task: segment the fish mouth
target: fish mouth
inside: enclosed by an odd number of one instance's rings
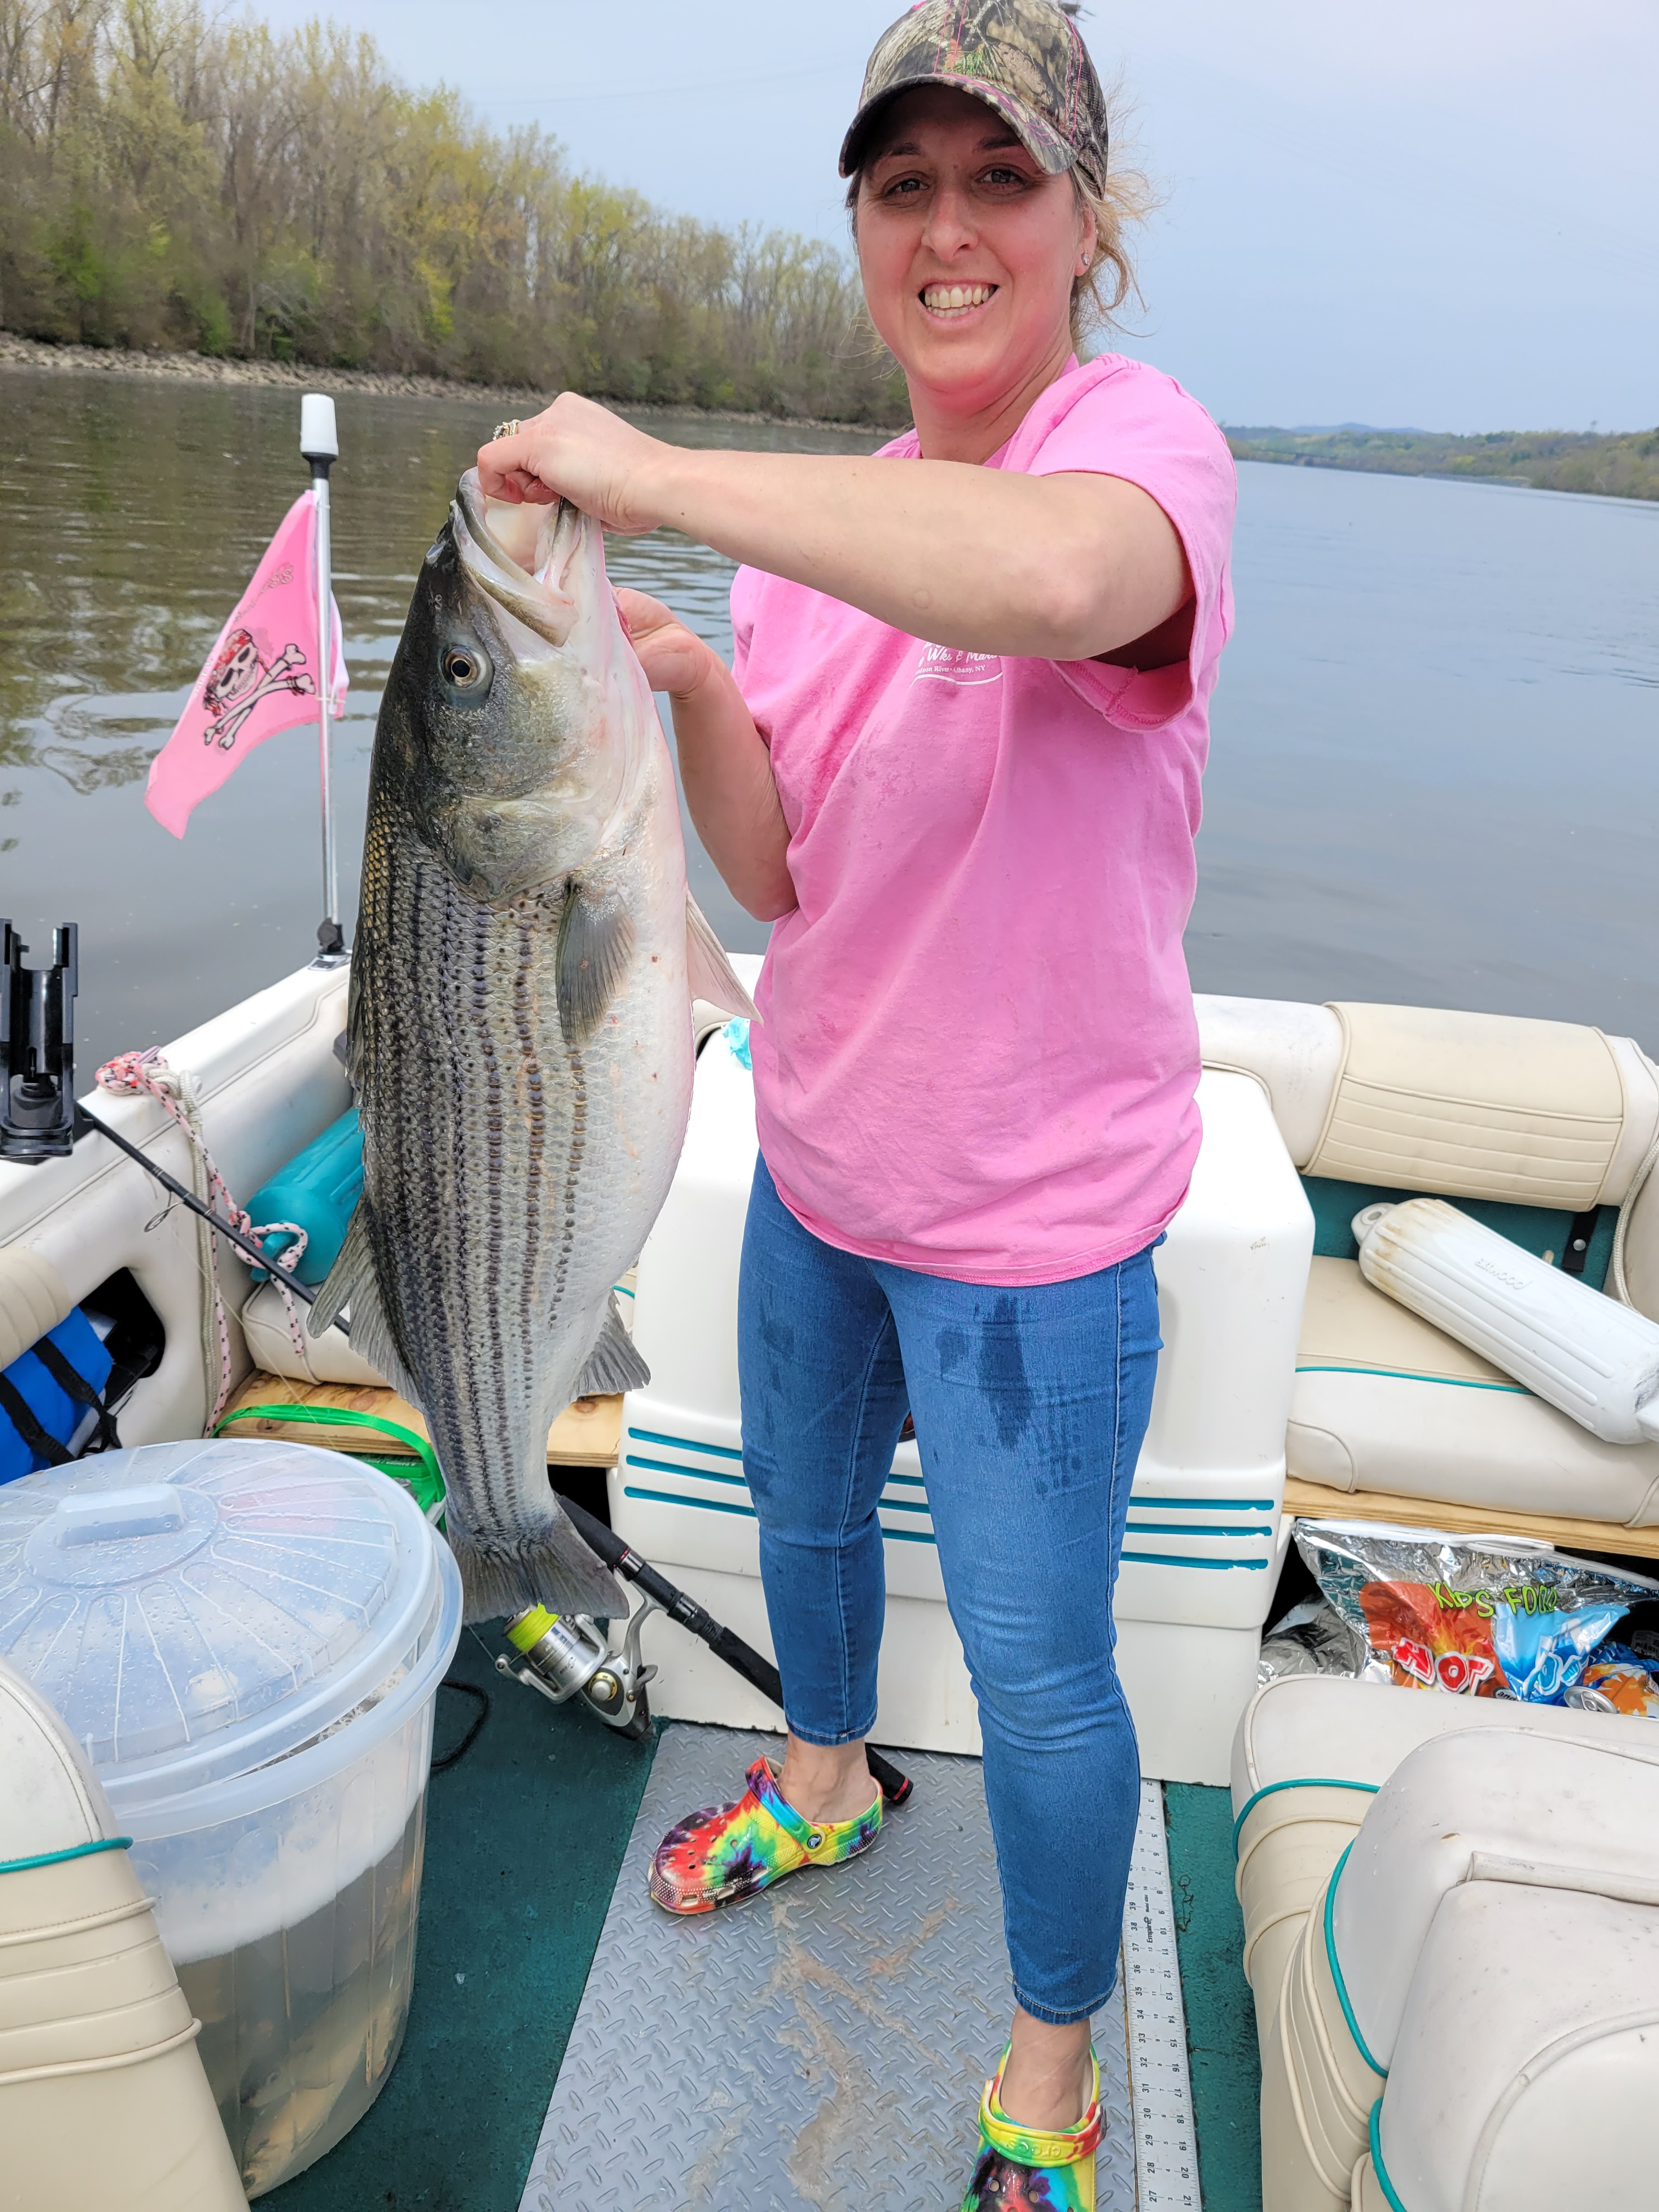
[[[483,493],[476,468],[462,476],[451,509],[451,526],[457,550],[467,577],[499,605],[555,648],[562,648],[569,638],[579,612],[574,599],[556,588],[584,523],[580,512],[562,499],[550,506],[489,501]]]

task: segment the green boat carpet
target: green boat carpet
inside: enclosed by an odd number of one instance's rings
[[[572,1706],[556,1709],[498,1675],[472,1634],[464,1633],[451,1674],[489,1691],[490,1715],[470,1751],[430,1784],[417,1967],[405,2045],[385,2091],[356,2129],[313,2166],[260,2202],[286,2212],[515,2212],[650,1768],[655,1741],[629,1745]],[[1243,1932],[1233,1891],[1231,1802],[1225,1790],[1166,1784],[1166,1821],[1205,2212],[1260,2212],[1259,2071],[1250,1996],[1239,1964]],[[459,1740],[472,1714],[471,1700],[440,1696],[438,1753]]]
[[[1244,1930],[1235,1891],[1231,1793],[1225,1789],[1169,1783],[1164,1788],[1167,1840],[1188,2046],[1203,2212],[1261,2212],[1259,2119],[1260,2069],[1252,1997],[1241,1966]]]
[[[430,1781],[415,1988],[404,2050],[380,2099],[355,2130],[313,2166],[259,2201],[283,2212],[515,2212],[653,1759],[655,1739],[631,1744],[574,1705],[557,1707],[495,1673],[476,1637],[464,1631],[451,1674],[489,1689],[491,1707],[483,1731],[459,1762]],[[437,1754],[459,1741],[475,1710],[470,1698],[440,1693]],[[492,1653],[501,1644],[493,1624],[481,1632]]]

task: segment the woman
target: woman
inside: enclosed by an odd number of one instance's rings
[[[745,1234],[739,1318],[744,1449],[789,1729],[781,1771],[757,1761],[741,1800],[672,1830],[658,1855],[651,1893],[672,1911],[711,1911],[805,1865],[838,1866],[876,1841],[882,1813],[865,1760],[884,1605],[878,1499],[908,1409],[914,1417],[946,1589],[977,1693],[1016,2002],[1009,2046],[981,2105],[981,2148],[969,2206],[1092,2205],[1099,2121],[1088,2021],[1113,1990],[1139,1781],[1133,1730],[1114,1669],[1111,1591],[1158,1350],[1152,1250],[1183,1198],[1199,1142],[1196,1030],[1182,956],[1209,698],[1227,628],[1233,470],[1216,426],[1170,378],[1116,356],[1078,365],[1076,320],[1103,269],[1122,296],[1124,189],[1109,172],[1105,101],[1073,24],[1053,0],[927,0],[878,42],[842,155],[870,316],[906,373],[915,428],[872,459],[678,450],[571,394],[478,456],[485,489],[511,498],[566,495],[619,531],[669,524],[736,558],[733,669],[651,599],[620,595],[649,680],[670,694],[687,804],[714,864],[748,911],[774,924],[751,1041],[761,1146]]]

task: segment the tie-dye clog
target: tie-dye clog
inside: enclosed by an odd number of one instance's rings
[[[761,1758],[748,1769],[746,1794],[733,1805],[696,1811],[669,1831],[654,1856],[648,1880],[649,1894],[661,1907],[680,1915],[697,1914],[738,1901],[805,1866],[830,1867],[843,1863],[871,1846],[881,1829],[881,1796],[865,1814],[842,1823],[811,1823],[786,1802],[769,1763]]]
[[[1000,2105],[1001,2085],[1009,2054],[1006,2050],[994,2081],[986,2084],[980,2108],[981,2152],[961,2212],[1097,2212],[1096,2154],[1102,2135],[1098,2062],[1094,2063],[1091,2102],[1078,2126],[1066,2131],[1027,2129],[1009,2119]]]

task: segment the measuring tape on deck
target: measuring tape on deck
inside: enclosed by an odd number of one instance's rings
[[[1132,1856],[1124,1929],[1122,1963],[1139,2212],[1200,2212],[1201,2204],[1188,2060],[1161,1790],[1156,1782],[1142,1781],[1141,1808]]]

